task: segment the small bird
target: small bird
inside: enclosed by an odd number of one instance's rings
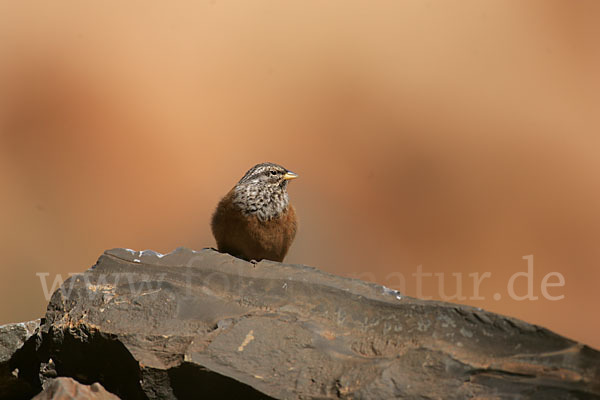
[[[296,234],[298,223],[294,207],[289,203],[287,189],[288,181],[299,176],[277,164],[267,162],[256,165],[249,170],[218,204],[212,218],[211,225],[212,231],[217,243],[218,250],[249,261],[259,261],[264,259],[282,262]]]

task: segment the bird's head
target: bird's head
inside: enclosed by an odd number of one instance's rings
[[[236,185],[234,189],[235,194],[233,202],[247,214],[256,214],[259,219],[264,220],[268,220],[278,216],[287,208],[289,200],[288,201],[287,186],[289,180],[297,178],[298,175],[277,164],[271,163],[260,163],[249,169]]]
[[[263,187],[273,187],[280,186],[285,189],[289,180],[299,177],[298,175],[277,164],[271,163],[262,163],[256,165],[246,172],[246,173],[238,183],[238,185],[255,185]]]

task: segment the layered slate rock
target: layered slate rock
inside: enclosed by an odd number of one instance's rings
[[[0,326],[0,398],[5,399],[31,398],[40,389],[36,381],[36,377],[38,368],[37,358],[35,352],[36,348],[34,340],[30,340],[38,331],[40,324],[40,319],[22,323],[9,324]]]
[[[393,398],[504,398],[575,399],[600,398],[600,352],[533,325],[471,307],[410,298],[381,286],[328,274],[310,267],[264,261],[254,264],[208,249],[198,252],[181,248],[165,256],[153,252],[116,249],[105,252],[91,270],[72,277],[52,296],[42,329],[41,355],[53,360],[55,375],[74,377],[82,383],[99,382],[108,390],[126,399],[200,398],[353,398],[370,399]]]

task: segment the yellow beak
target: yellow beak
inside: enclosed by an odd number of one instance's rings
[[[289,180],[297,178],[299,176],[295,173],[290,171],[288,171],[284,174],[283,179],[285,180]]]

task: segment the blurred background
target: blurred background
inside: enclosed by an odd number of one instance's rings
[[[252,165],[266,160],[280,163],[301,175],[288,188],[301,220],[299,234],[285,262],[311,265],[332,273],[377,282],[414,296],[419,294],[413,276],[420,265],[424,273],[444,274],[443,292],[436,276],[423,279],[422,295],[439,299],[457,292],[456,273],[462,274],[462,299],[452,300],[527,320],[599,349],[600,219],[600,3],[596,1],[347,1],[204,1],[50,2],[27,0],[0,2],[0,324],[34,319],[44,315],[46,302],[40,272],[48,284],[93,265],[105,248],[122,247],[168,252],[181,245],[195,249],[214,246],[208,223],[216,203]],[[507,283],[515,273],[527,271],[526,255],[534,255],[533,294],[539,299],[518,301],[508,296]],[[562,273],[565,286],[548,288],[549,295],[565,298],[549,301],[540,290],[545,274]],[[481,283],[478,300],[469,273],[492,274]],[[527,292],[527,280],[518,277],[514,289],[520,296]]]

